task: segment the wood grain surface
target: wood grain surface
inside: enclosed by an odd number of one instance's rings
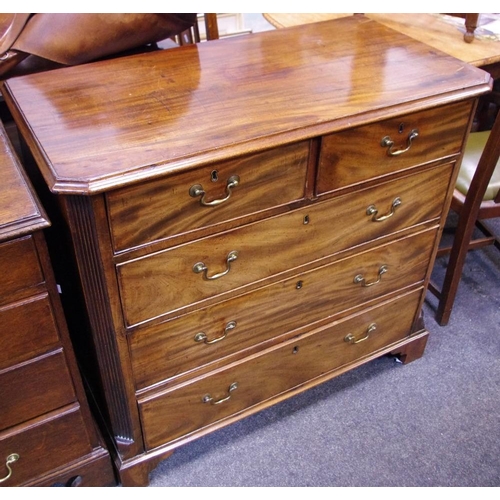
[[[354,16],[345,19],[247,35],[169,50],[100,62],[12,79],[4,87],[5,98],[36,154],[43,175],[52,191],[84,194],[99,191],[218,160],[305,139],[321,134],[433,105],[444,99],[458,100],[490,91],[490,75],[363,16]]]

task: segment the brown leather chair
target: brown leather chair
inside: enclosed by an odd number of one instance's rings
[[[453,243],[449,246],[444,246],[438,250],[437,256],[450,255],[443,284],[440,290],[435,283],[430,283],[429,289],[439,300],[436,316],[437,322],[443,326],[447,324],[450,317],[466,257],[468,251],[489,245],[494,245],[500,250],[500,239],[492,233],[482,221],[500,216],[500,112],[498,112],[491,131],[475,132],[470,134],[467,143],[451,205],[451,209],[458,214],[458,223],[454,233]],[[478,236],[474,236],[475,229]]]
[[[182,14],[93,14],[89,13],[75,14],[42,13],[40,14],[0,14],[0,79],[53,69],[63,66],[80,64],[104,58],[117,57],[159,48],[170,48],[174,46],[201,42],[198,21],[202,18],[194,13]],[[219,37],[216,14],[203,14],[206,30],[207,40],[213,40]]]

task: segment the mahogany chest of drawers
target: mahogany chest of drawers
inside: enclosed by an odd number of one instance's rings
[[[147,484],[149,471],[178,446],[389,352],[408,363],[422,355],[428,335],[420,311],[457,172],[457,165],[479,96],[492,88],[489,75],[361,16],[217,41],[14,79],[5,84],[6,101],[61,212],[72,242],[96,361],[94,369],[101,380],[95,386],[115,447],[122,484]]]
[[[42,231],[50,224],[22,170],[7,138],[4,128],[0,123],[0,176],[2,180],[0,191],[0,341],[2,347],[0,351],[0,486],[44,486],[55,485],[88,486],[110,486],[116,483],[109,453],[105,448],[91,416],[72,350]]]

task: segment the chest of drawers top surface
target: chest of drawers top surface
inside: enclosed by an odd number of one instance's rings
[[[11,79],[5,85],[5,98],[20,123],[28,128],[32,148],[38,151],[38,162],[48,185],[56,193],[91,194],[215,161],[239,156],[413,111],[479,95],[490,90],[490,78],[488,74],[362,16],[237,37]]]
[[[31,187],[18,167],[18,161],[13,153],[4,128],[0,123],[0,178],[2,182],[0,186],[0,243],[8,239],[14,238],[49,225],[44,213],[33,193]]]

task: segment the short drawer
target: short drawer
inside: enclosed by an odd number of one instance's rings
[[[43,282],[44,278],[41,270],[35,245],[32,236],[26,237],[0,244],[0,303],[4,303],[9,300],[9,295],[22,289],[37,285]]]
[[[361,359],[406,337],[410,332],[421,295],[421,290],[407,295],[396,301],[374,308],[278,346],[181,387],[142,399],[139,403],[146,448],[152,449],[201,429],[232,415],[236,414],[321,376],[335,369]]]
[[[26,300],[5,306],[0,308],[0,339],[2,346],[0,353],[0,370],[9,366],[22,362],[49,351],[57,346],[59,342],[59,337],[48,295],[45,293]]]
[[[332,255],[343,250],[369,242],[374,247],[378,238],[393,237],[397,231],[440,217],[453,166],[448,164],[389,182],[356,193],[335,198],[229,231],[123,263],[117,266],[121,298],[126,324],[131,326],[182,308],[209,298],[223,295],[238,288]],[[377,206],[379,219],[392,211],[393,215],[382,221],[374,221],[375,214],[366,209]],[[200,273],[201,263],[208,269]],[[400,200],[400,204],[394,208],[394,200]],[[223,275],[218,279],[204,279]]]
[[[75,400],[75,395],[72,381],[63,352],[59,350],[6,370],[0,371],[0,429],[4,429],[27,421],[48,412],[69,404]]]
[[[307,163],[309,152],[308,141],[217,164],[212,164],[196,170],[147,183],[107,193],[107,202],[111,232],[115,250],[119,251],[193,230],[215,225],[276,206],[283,205],[304,197]]]
[[[0,433],[0,479],[4,479],[0,486],[18,486],[32,479],[79,458],[91,452],[92,450],[79,407],[75,406],[64,411],[51,413],[44,418],[23,426],[18,426],[7,431]],[[11,471],[9,476],[9,467]]]
[[[307,326],[409,286],[423,283],[436,236],[436,230],[432,229],[356,255],[257,290],[149,328],[140,328],[128,337],[136,387],[140,389],[221,360],[232,354],[284,334]]]
[[[384,176],[414,166],[460,153],[471,109],[471,102],[461,102],[444,108],[436,108],[325,136],[322,141],[317,182],[317,194],[325,193],[370,179]],[[382,145],[384,137],[393,142],[392,148]],[[412,131],[418,131],[418,137],[411,139]]]

